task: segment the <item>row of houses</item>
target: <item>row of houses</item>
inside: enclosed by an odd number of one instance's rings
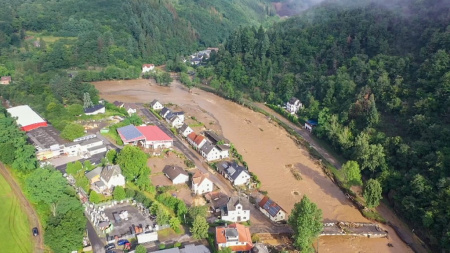
[[[213,191],[214,187],[214,183],[209,179],[208,174],[204,174],[199,171],[192,176],[191,183],[191,188],[194,194],[199,195],[205,194]],[[187,183],[189,180],[189,174],[185,170],[178,166],[170,165],[166,165],[163,170],[163,174],[170,180],[171,180],[174,185]]]
[[[188,126],[182,126],[182,130],[184,129],[181,134],[183,135],[190,132],[186,137],[188,143],[204,157],[206,161],[211,162],[209,161],[214,161],[223,159],[229,157],[230,143],[224,138],[219,136],[211,131],[205,131],[204,135],[200,135],[188,129]]]
[[[120,108],[124,108],[130,116],[133,114],[137,113],[137,111],[139,108],[140,107],[136,104],[132,103],[126,103],[119,101],[114,101],[113,103],[116,107]]]

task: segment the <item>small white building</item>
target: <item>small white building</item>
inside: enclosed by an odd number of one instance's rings
[[[171,180],[173,184],[180,184],[185,183],[189,181],[189,176],[187,172],[183,169],[180,167],[171,165],[167,165],[163,170],[164,175]]]
[[[136,235],[137,240],[139,244],[141,244],[149,242],[157,241],[158,239],[158,235],[156,231],[155,232],[151,232],[143,233]]]
[[[155,66],[154,64],[143,64],[142,67],[142,73],[146,73],[151,71],[154,70]]]
[[[162,110],[164,108],[163,106],[159,101],[155,99],[156,100],[153,100],[150,104],[151,108],[156,111],[158,110]]]
[[[299,110],[299,109],[303,108],[303,104],[300,101],[300,100],[294,97],[293,97],[286,103],[286,107],[287,111],[291,113],[292,114],[296,114]]]
[[[312,132],[314,128],[318,125],[318,122],[314,120],[309,119],[311,120],[306,121],[304,127],[304,128],[310,132]]]
[[[272,220],[272,221],[277,222],[281,221],[286,220],[286,215],[287,217],[286,211],[283,210],[278,204],[271,200],[266,196],[259,202],[259,208],[261,212]]]
[[[231,181],[233,185],[245,185],[249,183],[251,178],[250,174],[249,173],[245,167],[239,165],[235,162],[229,162],[225,161],[223,162],[219,162],[216,166],[219,173],[227,179]]]
[[[179,134],[180,134],[184,137],[186,137],[194,131],[188,126],[188,125],[184,123],[178,130]]]
[[[183,123],[184,125],[184,121],[181,117],[174,115],[169,119],[167,120],[171,127],[173,127],[177,129],[181,127],[182,127]]]
[[[211,192],[213,191],[214,183],[209,179],[207,174],[204,174],[199,171],[193,175],[192,180],[192,188],[191,188],[194,193],[194,194],[199,195]]]
[[[245,222],[249,220],[250,220],[250,209],[247,205],[245,206],[244,207],[243,202],[240,201],[239,197],[231,197],[228,202],[226,207],[222,210],[222,214],[221,219],[225,221],[236,222]]]
[[[107,188],[111,190],[115,187],[118,186],[125,187],[125,177],[122,175],[121,170],[119,165],[110,165],[102,169],[100,176],[100,180],[105,184]]]
[[[127,112],[130,116],[133,114],[137,113],[138,106],[136,104],[132,103],[124,103],[123,106]]]
[[[219,148],[219,146],[214,145],[211,141],[207,140],[202,146],[199,151],[202,156],[208,161],[213,161],[218,160],[229,157],[228,149],[222,150],[224,145],[220,145],[222,148]]]
[[[101,104],[99,104],[92,107],[85,108],[84,111],[85,115],[92,115],[101,114],[105,113],[105,106]]]

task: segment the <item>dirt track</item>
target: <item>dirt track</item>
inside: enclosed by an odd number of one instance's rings
[[[30,234],[33,227],[38,227],[39,231],[39,235],[37,237],[33,237],[34,241],[34,248],[33,252],[37,253],[44,252],[43,234],[43,230],[40,221],[36,212],[29,202],[24,196],[20,187],[16,181],[10,173],[10,171],[0,162],[0,174],[3,176],[10,186],[12,190],[17,197],[23,209],[26,213],[29,219],[30,229],[29,227]]]

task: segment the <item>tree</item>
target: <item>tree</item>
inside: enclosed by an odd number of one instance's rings
[[[351,185],[362,185],[361,174],[359,166],[357,162],[355,161],[348,161],[342,166],[342,170],[344,174],[346,181]]]
[[[207,206],[193,206],[188,209],[188,215],[187,213],[188,219],[188,223],[192,224],[195,218],[198,216],[206,217],[207,216],[208,208]]]
[[[137,146],[126,145],[121,151],[117,157],[117,164],[119,164],[121,168],[123,173],[127,180],[133,181],[138,178],[142,174],[148,175],[149,168],[147,166],[147,155],[141,150]]]
[[[322,217],[322,212],[317,206],[317,205],[310,201],[308,197],[305,195],[300,202],[296,203],[290,216],[289,215],[288,223],[294,231],[294,245],[303,252],[313,252],[312,244],[315,238],[317,238],[323,228]]]
[[[95,191],[91,191],[89,195],[89,201],[92,203],[97,204],[101,202],[101,196],[97,193]]]
[[[85,133],[84,127],[82,125],[74,123],[69,123],[71,124],[67,124],[61,133],[61,137],[68,140],[72,141],[77,138],[82,137]]]
[[[107,152],[106,157],[108,161],[110,164],[114,164],[116,163],[117,155],[117,151],[114,149],[112,149]]]
[[[208,238],[208,233],[209,225],[206,220],[204,216],[197,215],[195,218],[191,228],[190,231],[193,235],[193,238],[198,239]]]
[[[15,148],[13,144],[8,142],[9,143],[4,143],[0,144],[0,161],[2,161],[4,163],[9,165],[13,163],[14,162],[15,154]]]
[[[230,249],[232,248],[226,247],[221,249],[217,252],[220,253],[231,253],[234,252]]]
[[[180,221],[177,217],[172,217],[171,219],[170,217],[169,223],[170,227],[177,233],[181,232],[180,231],[181,222]]]
[[[114,199],[118,201],[122,200],[126,198],[126,194],[124,188],[120,186],[116,186],[115,188],[114,186],[113,195]]]
[[[66,172],[71,175],[75,175],[84,168],[80,161],[75,161],[77,162],[69,163],[68,163],[66,168]]]
[[[43,202],[47,204],[55,203],[64,195],[67,188],[67,182],[62,176],[61,172],[56,170],[52,168],[46,167],[47,168],[38,169],[34,171],[29,176],[26,180],[25,184],[28,191],[30,195],[30,199],[35,202]]]
[[[141,245],[138,245],[135,249],[135,253],[147,253],[147,248],[146,250],[145,246]]]
[[[367,207],[372,208],[378,206],[380,201],[382,198],[382,188],[380,183],[375,179],[369,179],[366,183],[364,189],[363,195],[366,201]]]
[[[173,80],[171,76],[170,77],[170,73],[166,72],[163,73],[157,76],[157,82],[164,86],[169,86],[170,84]]]
[[[72,116],[76,116],[80,115],[84,113],[83,106],[79,104],[75,104],[71,105],[68,105],[66,109],[68,114]]]

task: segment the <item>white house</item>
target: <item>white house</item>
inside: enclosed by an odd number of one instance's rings
[[[210,141],[208,139],[202,146],[199,151],[200,151],[200,153],[207,161],[211,161],[218,160],[225,158],[225,157],[222,157],[222,150],[221,150],[215,145]],[[226,152],[226,157],[229,157],[228,156],[228,152]]]
[[[239,197],[231,197],[228,202],[226,207],[222,210],[222,214],[221,219],[225,221],[236,222],[244,222],[249,220],[250,218],[250,209],[246,204],[244,207],[243,202],[240,201]]]
[[[101,114],[105,113],[105,106],[100,104],[99,104],[92,107],[85,108],[84,111],[85,115],[92,115]]]
[[[245,185],[249,183],[251,178],[250,174],[249,173],[245,167],[239,165],[235,162],[229,162],[225,161],[217,164],[217,169],[219,173],[223,175],[226,179],[230,180],[233,184],[234,185]]]
[[[287,215],[286,213],[278,204],[271,200],[266,196],[259,202],[259,208],[261,212],[272,220],[272,221],[277,222],[285,220]]]
[[[312,132],[314,128],[318,125],[318,122],[314,120],[309,119],[311,120],[306,121],[304,127],[304,128],[310,132]]]
[[[300,100],[294,97],[293,97],[286,103],[286,107],[287,111],[291,113],[292,114],[296,114],[300,108],[303,108],[303,104],[300,101]]]
[[[181,111],[179,112],[173,112],[173,115],[178,116],[181,120],[183,123],[185,119],[185,113]]]
[[[186,137],[194,131],[186,124],[183,124],[178,130],[178,131],[182,136]]]
[[[151,71],[154,70],[155,67],[154,64],[143,64],[142,67],[142,73],[146,73]]]
[[[167,178],[168,177],[173,183],[174,184],[180,184],[185,183],[189,181],[189,176],[187,172],[183,169],[180,167],[171,165],[167,165],[163,170],[163,172]]]
[[[194,149],[198,149],[202,147],[205,144],[206,140],[204,136],[200,135],[197,135],[194,131],[187,136],[187,141],[192,145]]]
[[[125,187],[125,177],[122,175],[121,170],[119,165],[111,165],[104,167],[100,175],[100,180],[106,185],[108,189],[112,190],[114,187],[119,186]]]
[[[132,103],[124,103],[123,106],[129,115],[133,115],[131,114],[137,113],[138,106],[136,104]]]
[[[195,194],[199,195],[211,192],[213,191],[213,186],[214,186],[213,182],[209,179],[207,174],[204,174],[199,171],[193,175],[192,180],[192,186],[191,188],[194,193]]]
[[[172,114],[171,110],[166,107],[163,107],[159,113],[164,119],[167,119],[167,116],[170,114]]]
[[[253,246],[252,242],[251,235],[249,228],[244,226],[240,224],[235,223],[228,226],[216,227],[216,243],[218,247],[218,250],[228,247],[234,252],[249,252],[252,250]]]
[[[151,108],[156,111],[156,110],[160,110],[164,108],[162,104],[157,100],[156,99],[154,100],[150,103]]]
[[[184,120],[181,117],[174,115],[169,119],[167,120],[171,127],[173,127],[177,129],[179,128],[184,124]]]

